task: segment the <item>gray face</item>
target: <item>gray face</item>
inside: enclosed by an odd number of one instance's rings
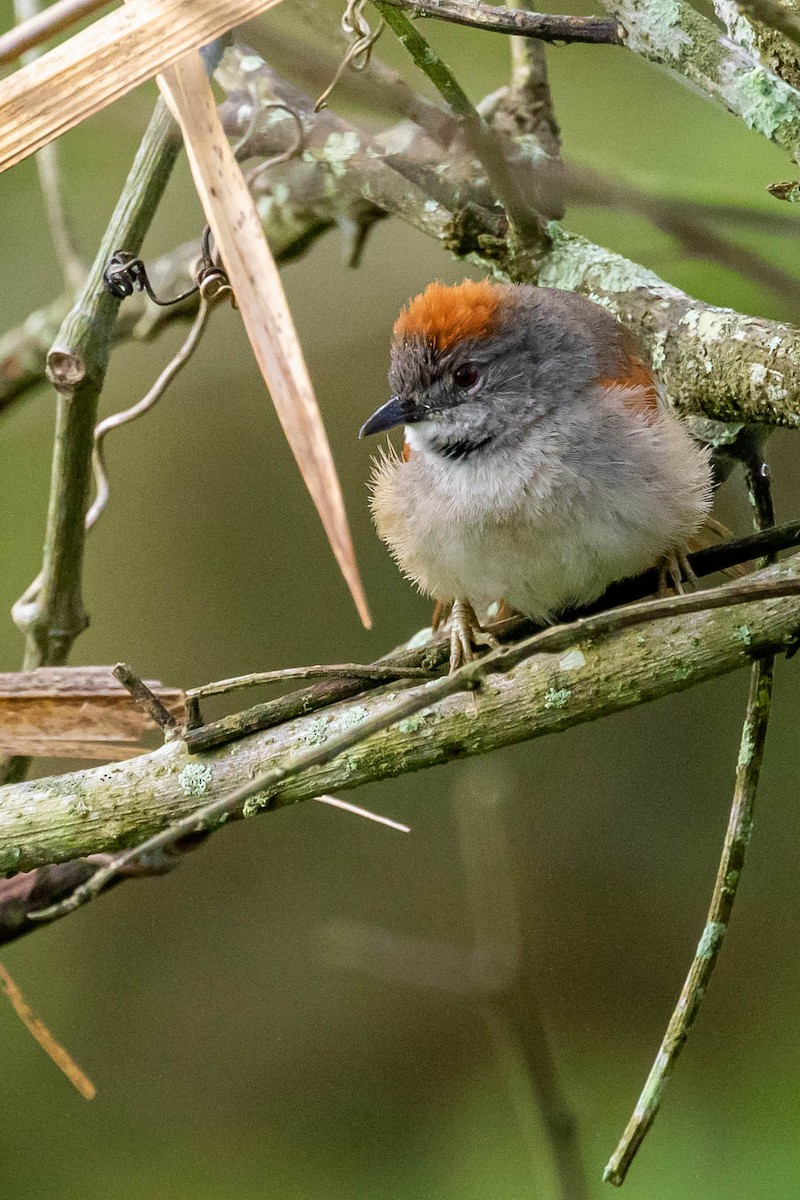
[[[503,448],[518,440],[577,397],[584,397],[604,366],[595,347],[614,344],[620,326],[604,310],[572,293],[511,286],[498,328],[487,338],[465,340],[442,352],[420,338],[394,345],[389,376],[393,398],[369,419],[361,431],[362,435],[389,429],[402,423],[417,430],[427,449],[454,460],[463,460],[480,451]]]

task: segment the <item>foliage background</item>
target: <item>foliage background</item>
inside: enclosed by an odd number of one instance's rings
[[[471,934],[452,808],[469,788],[497,790],[508,831],[529,959],[566,1088],[578,1117],[593,1197],[611,1194],[597,1181],[646,1074],[702,925],[729,801],[747,680],[741,674],[606,721],[493,756],[364,789],[357,799],[414,826],[408,838],[313,804],[227,829],[167,879],[124,887],[78,915],[9,949],[3,958],[34,1005],[99,1086],[89,1106],[71,1091],[7,1009],[0,1009],[0,1186],[5,1197],[280,1200],[524,1200],[555,1195],[546,1143],[533,1110],[521,1114],[476,1003],[344,971],[324,951],[331,922],[362,921],[410,935],[468,946]],[[342,479],[376,628],[362,632],[280,433],[235,314],[218,312],[199,353],[154,414],[109,442],[113,502],[87,549],[86,592],[93,625],[77,644],[75,663],[130,661],[143,674],[186,686],[245,671],[316,661],[368,660],[428,621],[428,607],[401,579],[371,530],[364,496],[371,447],[355,440],[359,423],[384,399],[389,328],[402,302],[434,277],[457,280],[466,272],[418,234],[389,222],[376,227],[359,271],[345,268],[336,234],[283,273]],[[660,1116],[624,1188],[630,1200],[782,1200],[799,1188],[798,956],[797,669],[781,666],[750,864],[714,985]],[[563,47],[547,52],[566,156],[671,195],[778,210],[763,189],[788,171],[782,154],[674,81],[613,47]],[[43,387],[0,419],[0,612],[7,610],[38,569],[51,453],[53,394]],[[66,193],[87,258],[94,252],[155,97],[148,87],[62,139]],[[56,294],[61,278],[47,238],[34,165],[29,161],[0,178],[0,327],[10,327]],[[669,239],[628,215],[574,208],[568,226],[645,263],[698,298],[786,320],[796,317],[780,301],[719,268],[681,259]],[[505,39],[429,24],[424,27],[476,100],[506,80]],[[113,358],[103,412],[125,407],[141,395],[184,334],[175,328],[150,346],[125,346]],[[196,234],[203,220],[182,160],[144,251],[147,259]],[[777,434],[770,443],[779,521],[797,516],[799,501],[794,436]],[[0,622],[0,670],[18,666],[21,641],[8,618]],[[721,498],[721,516],[743,531],[748,518],[737,479]],[[746,236],[776,262],[798,261],[791,239]],[[387,35],[379,52],[404,68]],[[267,30],[289,19],[274,12]]]

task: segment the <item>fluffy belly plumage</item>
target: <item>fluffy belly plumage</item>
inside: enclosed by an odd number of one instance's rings
[[[501,598],[515,609],[535,619],[548,620],[567,609],[593,601],[615,580],[633,575],[654,564],[664,549],[657,534],[649,538],[634,527],[620,537],[620,530],[586,513],[577,530],[572,522],[516,520],[512,523],[449,523],[446,534],[421,527],[423,522],[408,522],[393,551],[404,570],[424,590],[442,600],[465,596],[479,609]]]
[[[653,489],[651,503],[646,507],[625,488],[610,489],[601,496],[573,487],[568,500],[557,488],[545,500],[521,485],[512,502],[490,516],[476,504],[474,490],[453,490],[450,476],[413,478],[414,466],[389,457],[378,466],[374,480],[373,511],[381,533],[402,571],[424,591],[440,600],[468,599],[478,610],[499,599],[526,615],[543,622],[597,598],[611,583],[643,571],[684,544],[697,530],[708,510],[707,488],[678,489],[666,478],[663,490]]]

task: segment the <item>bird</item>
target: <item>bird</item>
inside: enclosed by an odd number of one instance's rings
[[[450,671],[473,659],[477,646],[497,644],[475,615],[496,603],[545,625],[597,599],[613,583],[658,566],[663,586],[693,580],[685,552],[709,517],[712,501],[712,470],[709,450],[693,439],[683,421],[668,407],[663,391],[633,334],[600,304],[571,291],[520,284],[467,280],[451,285],[436,281],[408,302],[394,324],[389,375],[392,396],[362,425],[360,437],[406,427],[400,455],[389,445],[373,462],[370,503],[377,532],[406,576],[450,615]]]

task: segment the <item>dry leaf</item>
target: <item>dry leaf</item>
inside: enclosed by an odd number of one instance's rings
[[[301,472],[321,518],[335,556],[366,627],[370,627],[370,617],[357,568],[341,492],[332,456],[280,277],[265,238],[255,206],[220,123],[213,94],[198,52],[190,53],[159,77],[159,86],[180,125],[196,187],[221,258],[228,273],[254,354]]]
[[[42,56],[0,81],[0,171],[5,170],[149,79],[184,54],[210,42],[228,30],[275,6],[280,0],[166,0],[131,0],[125,5],[100,19]]]
[[[0,674],[0,753],[63,758],[87,758],[112,761],[135,756],[144,751],[143,734],[156,727],[112,675],[110,666],[65,668],[40,668],[34,671]],[[157,681],[148,681],[148,686],[180,722],[184,720],[184,694],[180,690],[166,688]]]

